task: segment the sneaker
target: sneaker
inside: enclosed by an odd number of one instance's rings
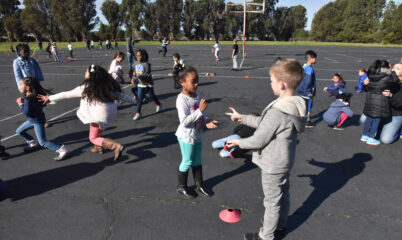
[[[69,154],[69,150],[63,145],[57,150],[55,151],[59,153],[59,156],[58,156],[53,159],[57,161],[64,160]]]
[[[286,228],[281,227],[277,227],[274,233],[274,238],[277,239],[283,239],[286,235]]]
[[[141,114],[138,113],[137,112],[133,118],[133,120],[137,120],[141,118]]]
[[[314,126],[314,125],[311,121],[307,121],[305,125],[305,128],[313,128]]]
[[[360,140],[363,142],[367,142],[369,138],[368,136],[364,135],[363,135]]]
[[[244,240],[262,240],[259,236],[259,234],[257,233],[246,233],[244,236]]]
[[[337,127],[339,126],[335,126],[331,129],[336,130],[338,130],[341,131],[345,129],[341,126]]]
[[[24,148],[24,152],[30,152],[36,150],[40,148],[40,145],[33,140],[32,140],[25,142],[29,145],[28,146]]]
[[[157,105],[156,108],[156,113],[158,113],[162,111],[162,105]]]
[[[375,146],[380,144],[380,141],[373,138],[369,138],[367,141],[367,144],[370,145]]]

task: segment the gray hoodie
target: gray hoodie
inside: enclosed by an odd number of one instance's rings
[[[292,167],[294,162],[297,142],[297,132],[303,131],[305,124],[305,113],[306,109],[304,99],[298,96],[293,96],[275,100],[264,109],[260,117],[248,115],[242,115],[242,119],[241,123],[257,129],[253,136],[239,140],[239,147],[243,149],[252,149],[257,151],[253,152],[252,161],[264,171],[271,174],[275,174],[288,173]]]

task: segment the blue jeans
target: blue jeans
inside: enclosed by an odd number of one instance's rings
[[[229,157],[231,152],[237,149],[238,149],[238,147],[232,148],[228,151],[224,150],[223,148],[224,146],[226,142],[230,140],[238,139],[242,138],[239,135],[235,134],[234,134],[227,137],[216,140],[213,143],[212,141],[212,146],[215,150],[216,149],[222,148],[222,150],[220,152],[220,156],[225,157]]]
[[[363,135],[367,136],[371,138],[375,138],[376,135],[379,128],[379,125],[381,121],[381,118],[373,118],[366,116],[366,119],[364,124]]]
[[[193,144],[189,144],[184,142],[179,138],[177,138],[179,143],[182,156],[182,160],[178,170],[181,172],[187,172],[191,165],[192,166],[200,166],[201,164],[202,143],[203,142],[197,142]]]
[[[137,103],[137,108],[136,113],[141,113],[142,102],[145,94],[148,93],[149,93],[150,96],[154,101],[156,105],[160,105],[160,103],[156,96],[155,96],[153,87],[138,87],[137,98],[138,96]]]
[[[383,143],[388,144],[392,143],[398,140],[400,136],[402,129],[402,116],[393,116],[391,117],[386,119],[379,125],[383,125],[380,137],[380,139]],[[365,123],[367,117],[363,114],[362,113],[360,120],[361,123]]]
[[[25,141],[30,141],[35,139],[25,131],[33,127],[38,141],[41,146],[48,149],[55,151],[59,149],[61,147],[60,146],[52,142],[46,140],[45,130],[44,125],[44,123],[36,123],[28,121],[26,121],[21,125],[17,128],[16,133],[25,139]]]

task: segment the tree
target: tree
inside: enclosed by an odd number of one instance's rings
[[[387,5],[383,15],[383,19],[381,23],[381,29],[384,43],[402,43],[402,4],[396,5],[394,1],[390,1]]]
[[[20,3],[18,0],[1,0],[0,3],[0,17],[2,20],[3,26],[5,31],[7,32],[8,40],[11,41],[15,40],[15,38],[20,37],[18,33],[18,30],[20,30],[19,11],[20,11],[18,7]]]
[[[169,23],[170,31],[172,35],[173,39],[176,39],[178,34],[180,33],[180,29],[181,21],[183,16],[182,11],[183,13],[183,1],[181,0],[168,0],[171,2],[168,4],[169,8]]]
[[[145,6],[146,1],[144,0],[122,0],[122,2],[120,6],[120,10],[124,19],[125,20],[123,20],[126,26],[126,28],[130,28],[129,32],[133,33],[136,36],[130,36],[133,37],[137,37],[139,36],[138,31],[139,33],[140,28],[143,24],[143,10]]]
[[[273,18],[274,28],[274,33],[277,40],[286,41],[288,41],[291,37],[293,33],[294,29],[294,21],[293,17],[290,13],[290,8],[284,7],[280,7],[275,10]]]
[[[144,36],[143,37],[148,40],[152,40],[153,38],[156,34],[158,26],[157,17],[157,13],[156,4],[151,2],[146,3],[146,4],[144,16],[144,25],[146,29],[146,32]]]
[[[193,38],[193,32],[195,19],[194,12],[194,1],[192,0],[185,0],[184,10],[183,23],[183,29],[184,35],[188,38],[186,39],[192,40]]]
[[[102,12],[109,24],[110,31],[112,39],[116,39],[117,32],[123,21],[123,16],[120,11],[120,7],[118,3],[116,1],[112,0],[105,0],[102,5],[101,10]]]

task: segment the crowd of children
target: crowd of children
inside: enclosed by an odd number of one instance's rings
[[[289,211],[289,175],[295,160],[297,134],[305,128],[311,128],[315,126],[311,119],[311,112],[316,91],[316,74],[313,66],[317,61],[317,54],[310,50],[305,53],[306,62],[303,67],[297,60],[277,58],[269,72],[272,91],[277,98],[266,106],[260,115],[256,113],[247,115],[240,114],[232,106],[227,114],[233,121],[241,123],[234,130],[234,134],[212,142],[213,148],[221,148],[220,156],[234,158],[242,155],[249,150],[253,150],[252,160],[261,170],[265,212],[259,233],[246,233],[243,239],[273,239],[286,231],[287,219]],[[81,98],[77,115],[83,124],[89,124],[89,140],[93,145],[92,152],[102,154],[104,148],[112,150],[116,161],[120,156],[125,146],[112,139],[102,137],[103,132],[113,121],[117,115],[117,101],[126,101],[136,103],[136,112],[132,120],[140,120],[144,96],[147,92],[156,104],[156,112],[162,112],[162,106],[154,92],[154,86],[148,52],[144,49],[134,49],[133,39],[127,38],[127,54],[129,65],[129,72],[134,98],[122,93],[120,84],[125,84],[121,63],[126,55],[120,51],[116,52],[111,63],[108,72],[100,66],[93,64],[86,69],[84,81],[72,90],[54,94],[42,87],[43,75],[38,63],[31,57],[28,45],[22,44],[15,47],[18,55],[13,64],[17,86],[22,95],[16,101],[21,111],[28,119],[15,131],[27,142],[26,153],[35,150],[40,146],[58,152],[57,160],[63,160],[69,156],[69,151],[65,146],[47,140],[45,133],[46,118],[43,109],[47,103],[56,103],[63,99]],[[211,196],[210,191],[203,186],[202,157],[203,133],[204,128],[215,129],[218,122],[207,117],[205,111],[208,105],[206,99],[200,97],[197,92],[199,78],[197,70],[180,59],[179,53],[174,53],[173,58],[174,64],[172,74],[175,89],[182,88],[176,99],[176,108],[178,113],[179,125],[175,133],[180,147],[182,158],[177,170],[178,183],[176,192],[187,199],[195,197],[188,188],[188,172],[191,167],[195,185],[194,190],[201,196]],[[366,97],[363,113],[364,126],[361,140],[372,146],[380,144],[376,137],[384,131],[393,142],[401,136],[402,116],[402,63],[398,63],[393,66],[386,60],[376,60],[369,68],[359,70],[360,79],[355,88],[357,93],[366,92]],[[345,122],[354,116],[350,106],[351,94],[347,93],[346,83],[340,73],[334,73],[332,83],[323,90],[336,98],[323,115],[324,122],[335,130],[343,130]],[[232,51],[233,71],[238,69],[237,63],[238,47],[235,38]],[[49,45],[55,61],[59,61],[56,43]],[[11,157],[0,144],[0,157],[4,159]],[[166,56],[168,42],[165,36],[162,42],[163,56]],[[216,60],[219,61],[219,40],[214,46]],[[38,143],[26,131],[33,127]],[[88,50],[94,45],[87,38],[86,42]],[[69,44],[70,57],[73,57],[71,42]],[[107,40],[107,48],[111,50],[111,42]],[[98,47],[102,48],[101,40]],[[136,61],[132,62],[134,54]]]

